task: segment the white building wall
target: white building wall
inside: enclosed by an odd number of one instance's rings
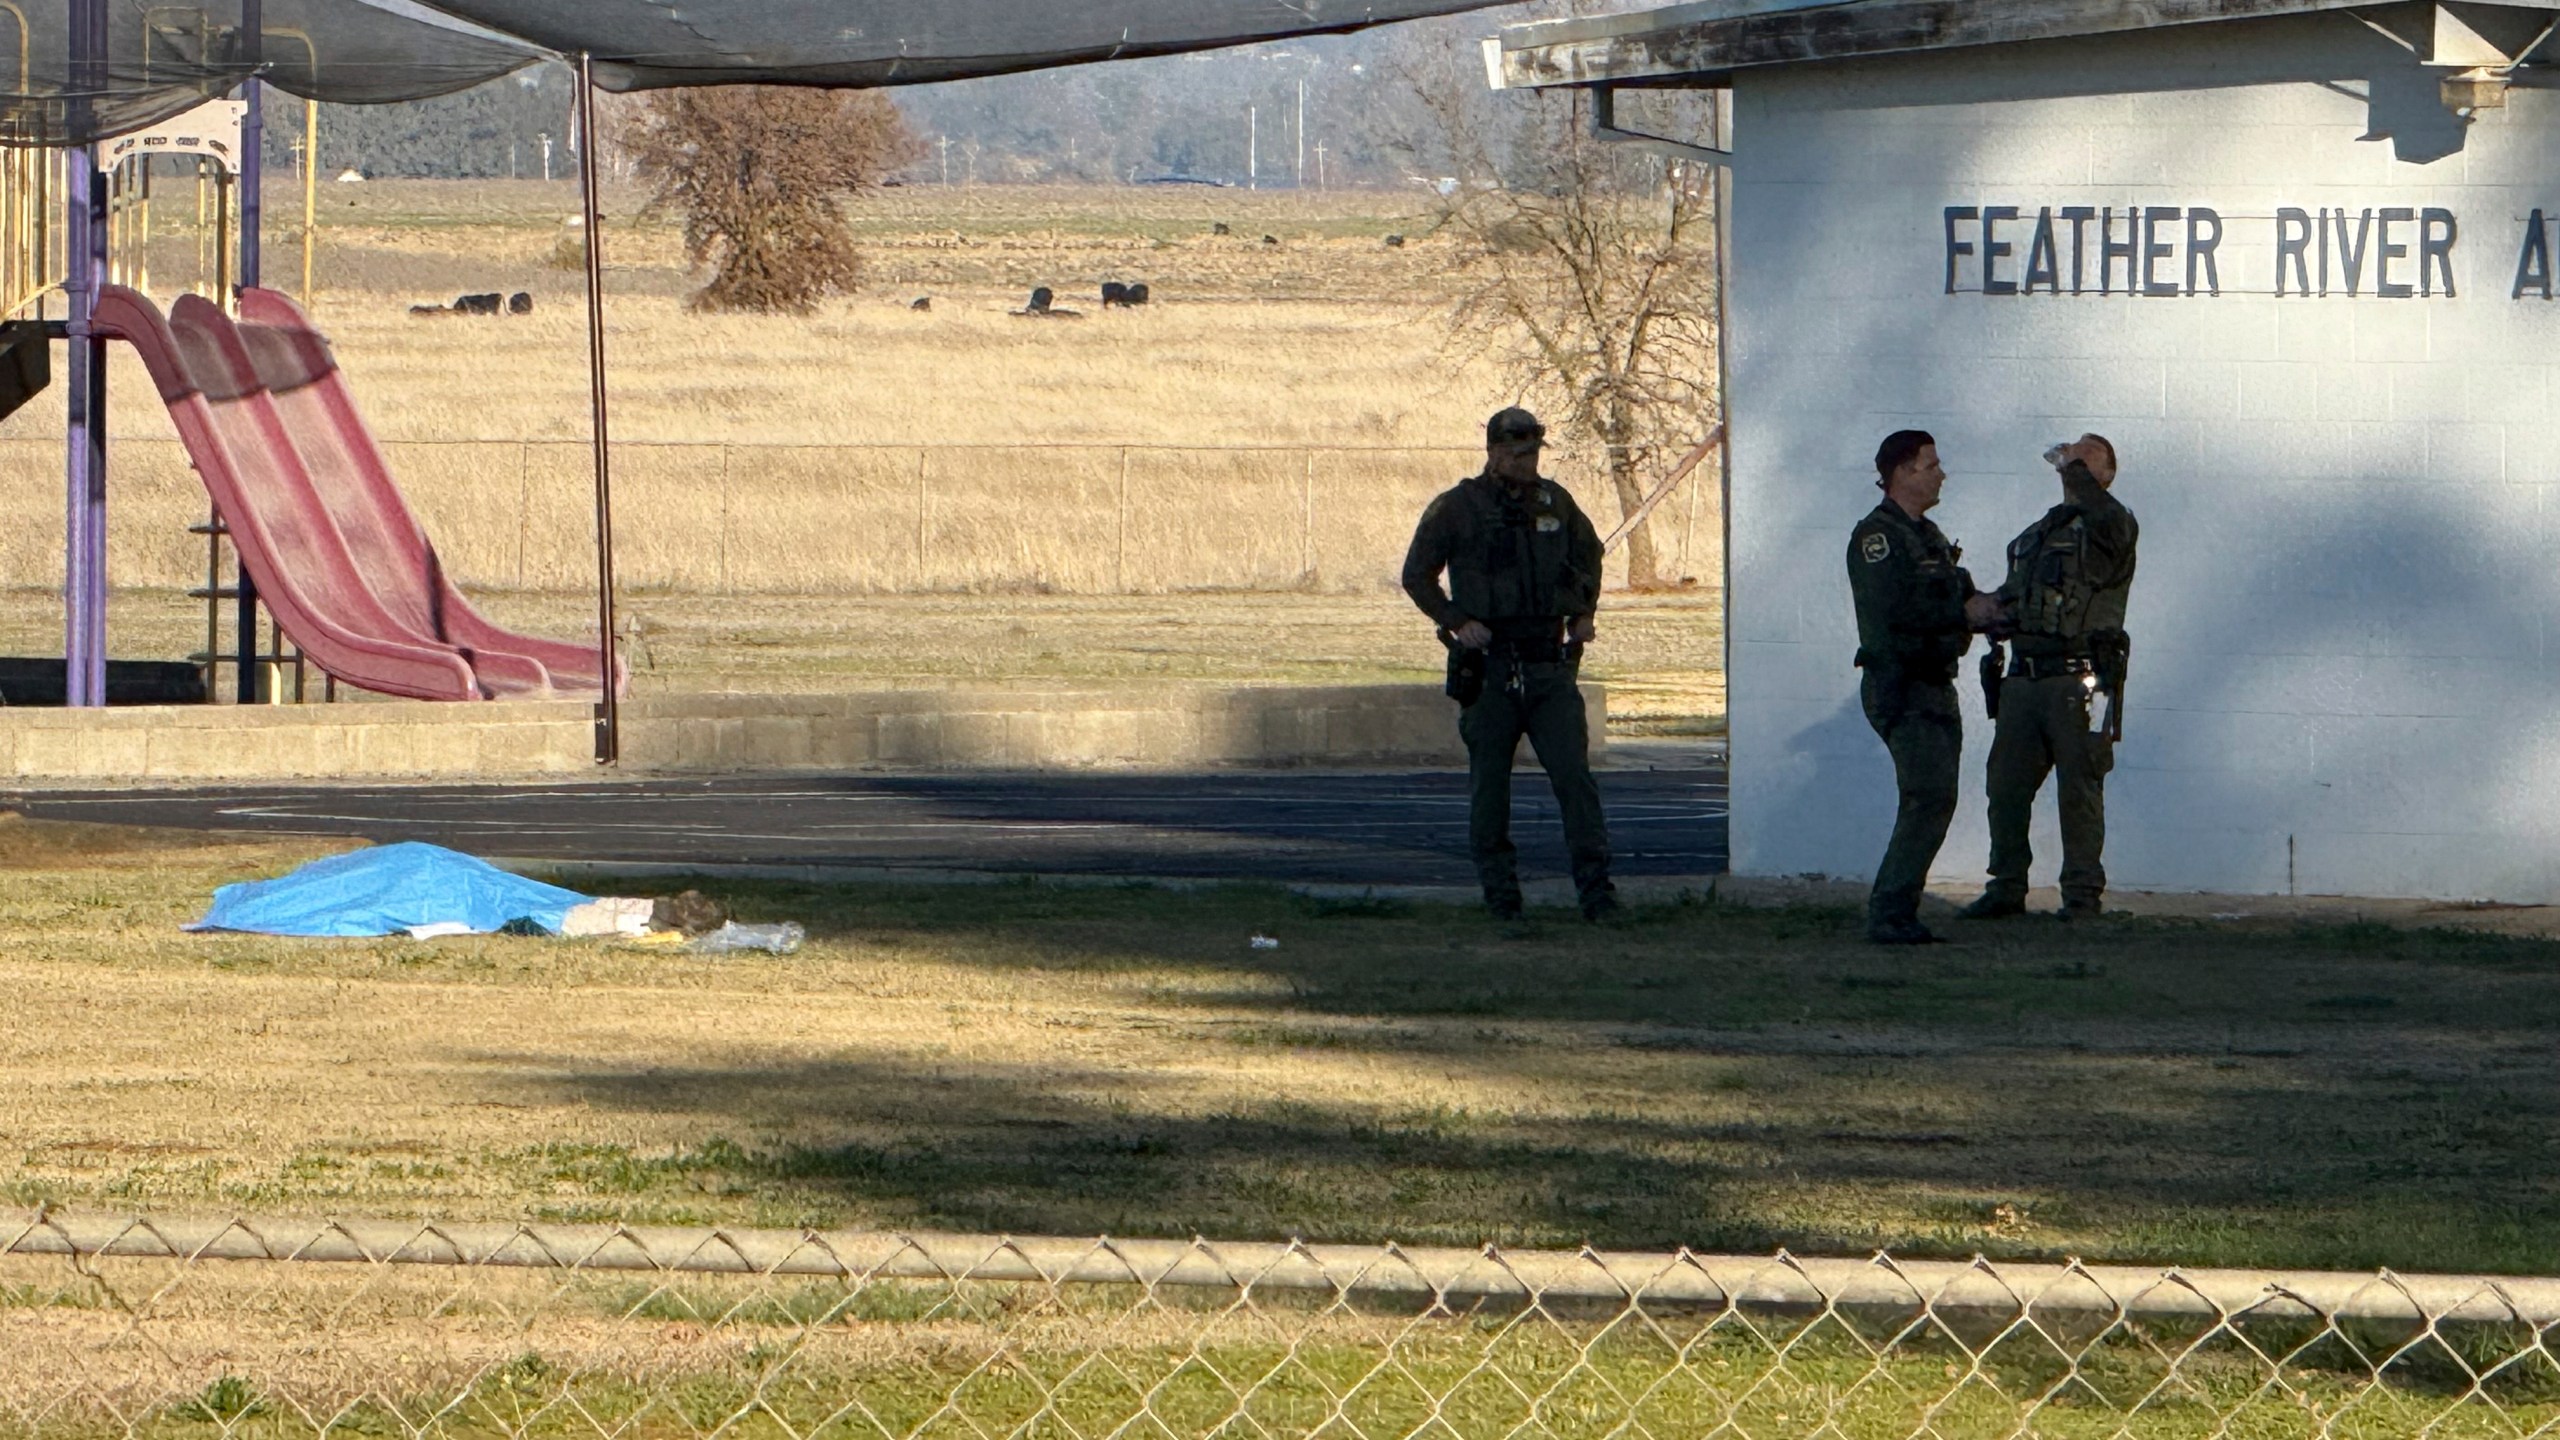
[[[1937,518],[1986,589],[1999,583],[2005,542],[2059,497],[2041,448],[2091,428],[2112,437],[2123,463],[2117,491],[2142,521],[2127,732],[2109,788],[2108,872],[2115,888],[2560,901],[2560,690],[2549,633],[2560,596],[2560,438],[2553,423],[2560,303],[2510,297],[2528,212],[2560,213],[2560,92],[2520,91],[2471,125],[2458,152],[2421,165],[2364,136],[2374,122],[2355,78],[2069,98],[1963,100],[2059,74],[2128,88],[2248,78],[2247,45],[2336,46],[2357,65],[2407,62],[2341,16],[2308,27],[2213,27],[2209,51],[2128,40],[1763,73],[1738,80],[1731,303],[1733,868],[1740,874],[1870,877],[1891,826],[1891,766],[1860,712],[1844,551],[1849,529],[1877,500],[1870,457],[1883,433],[1910,425],[1936,433],[1950,478]],[[1945,206],[2212,206],[2226,219],[2219,298],[1944,294]],[[2275,298],[2272,218],[2279,207],[2447,206],[2460,218],[2453,299],[2323,298]],[[1933,878],[1979,882],[1987,847],[1981,788],[1991,732],[1967,657],[1964,801]],[[2038,807],[2035,884],[2052,884],[2060,851],[2049,786]],[[2032,223],[2008,230],[2021,269]]]

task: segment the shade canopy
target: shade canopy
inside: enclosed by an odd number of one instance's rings
[[[144,0],[104,0],[106,41],[102,62],[82,66],[73,57],[71,0],[43,0],[34,4],[0,4],[0,133],[0,144],[51,146],[81,143],[149,127],[232,89],[264,63],[263,77],[296,94],[351,104],[421,99],[480,84],[544,57],[541,48],[414,5],[363,0],[263,0],[263,48],[246,43],[239,0],[204,0],[181,7]]]
[[[105,62],[83,68],[72,57],[69,0],[0,7],[1,143],[62,146],[141,129],[227,91],[253,72],[291,94],[337,103],[380,103],[428,98],[494,79],[549,55],[591,54],[598,84],[617,90],[737,83],[868,87],[940,81],[1325,33],[1487,7],[1501,0],[438,0],[433,9],[414,0],[263,0],[260,45],[248,43],[240,0],[208,0],[178,8],[148,0],[93,0],[107,10]],[[10,38],[18,40],[14,73],[8,67]]]

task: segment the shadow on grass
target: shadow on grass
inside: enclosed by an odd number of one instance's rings
[[[2560,1014],[2560,948],[2540,942],[2365,927],[2257,930],[2163,924],[1990,926],[1922,957],[1866,949],[1848,913],[1658,906],[1607,932],[1556,919],[1514,938],[1460,909],[1246,891],[1155,892],[1015,886],[865,891],[771,886],[731,891],[742,913],[800,916],[822,944],[923,945],[986,969],[1123,974],[1152,1034],[1177,1031],[1183,1062],[1169,1071],[971,1059],[916,1069],[855,1057],[564,1072],[542,1057],[492,1057],[564,1098],[607,1111],[683,1117],[728,1139],[662,1158],[536,1147],[509,1162],[628,1207],[681,1219],[691,1198],[755,1196],[769,1218],[1003,1231],[1672,1247],[2065,1255],[2181,1263],[2551,1272],[2560,1266],[2560,1092],[2545,1038]],[[1199,1075],[1297,1060],[1334,1066],[1330,1087],[1203,1090]],[[1375,1075],[1364,1092],[1343,1089],[1344,1066]]]

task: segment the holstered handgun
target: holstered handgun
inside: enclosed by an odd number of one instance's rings
[[[1482,695],[1488,672],[1488,658],[1485,651],[1461,645],[1448,629],[1442,628],[1436,632],[1448,653],[1444,693],[1464,707],[1473,706]]]
[[[2001,692],[2006,666],[2005,646],[1995,638],[1979,661],[1978,676],[1984,694],[1986,717],[1996,720],[1999,714]]]
[[[2092,632],[2090,638],[2092,658],[2099,690],[2110,699],[2105,731],[2110,742],[2120,742],[2122,738],[2125,684],[2128,676],[2131,643],[2128,633],[2120,629],[2105,629]]]

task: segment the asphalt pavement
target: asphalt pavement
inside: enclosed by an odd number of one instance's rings
[[[426,841],[486,857],[608,867],[813,870],[925,875],[964,873],[1259,881],[1330,886],[1433,887],[1474,884],[1466,849],[1466,777],[1455,773],[1233,772],[1201,775],[1109,774],[779,776],[434,787],[385,785],[31,793],[7,802],[37,819]],[[1689,768],[1609,770],[1599,776],[1611,824],[1616,873],[1631,880],[1721,873],[1727,860],[1725,769],[1709,758]],[[1555,805],[1541,773],[1524,768],[1514,789],[1515,832],[1524,880],[1556,879],[1568,872]]]

